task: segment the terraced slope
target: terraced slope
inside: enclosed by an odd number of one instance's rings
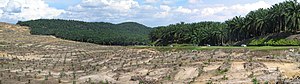
[[[64,40],[49,36],[30,35],[27,27],[25,27],[1,23],[0,28],[0,82],[3,84],[23,84],[27,83],[34,84],[75,84],[107,83],[118,84],[137,84],[141,83],[148,84],[183,84],[192,83],[196,84],[213,83],[223,84],[230,83],[248,83],[259,82],[263,83],[267,82],[272,84],[277,82],[280,83],[299,83],[300,73],[300,58],[299,49],[264,51],[253,51],[245,49],[223,49],[192,51],[187,50],[177,51],[159,51],[152,49],[135,49],[119,46],[105,46]]]

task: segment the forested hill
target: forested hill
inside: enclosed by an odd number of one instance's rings
[[[148,34],[151,32],[152,28],[150,28],[144,25],[138,23],[132,22],[128,22],[117,24],[108,23],[104,22],[87,22],[70,20],[50,19],[41,19],[37,20],[26,21],[22,22],[20,21],[16,24],[23,26],[29,26],[31,31],[31,34],[38,35],[52,35],[60,38],[77,41],[94,43],[98,44],[109,45],[142,45],[147,44],[150,42],[148,38]]]

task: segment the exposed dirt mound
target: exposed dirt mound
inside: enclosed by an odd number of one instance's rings
[[[1,23],[0,21],[0,34],[1,32],[4,33],[22,33],[29,34],[30,32],[29,27],[16,25],[5,23]]]
[[[217,70],[220,71],[228,71],[231,67],[231,63],[229,62],[224,62],[220,67],[219,66]]]
[[[245,63],[244,64],[244,69],[246,69],[248,71],[256,69],[263,69],[268,67],[264,64],[259,62],[247,62]]]
[[[300,40],[300,34],[294,34],[296,35],[292,35],[286,38],[292,40],[293,39]]]

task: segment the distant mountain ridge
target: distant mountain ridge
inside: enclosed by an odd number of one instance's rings
[[[51,19],[40,19],[38,20],[33,20],[21,22],[20,20],[17,24],[22,26],[26,26],[30,27],[31,33],[31,34],[38,35],[52,35],[60,38],[77,41],[94,43],[98,44],[109,45],[145,45],[149,43],[151,41],[148,39],[148,35],[152,30],[152,28],[146,26],[139,23],[133,22],[126,22],[118,24],[116,24],[105,22],[87,22],[71,20]]]

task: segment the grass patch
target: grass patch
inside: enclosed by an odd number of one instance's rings
[[[0,45],[7,45],[9,43],[5,42],[0,42]]]
[[[230,70],[227,69],[223,69],[225,70],[218,70],[216,71],[216,75],[220,75],[224,74]]]
[[[296,46],[300,45],[300,41],[299,40],[295,40],[283,39],[271,39],[267,40],[266,38],[259,38],[261,39],[256,39],[252,40],[249,44],[248,42],[248,45],[259,46]]]
[[[285,50],[293,48],[300,48],[300,46],[251,46],[247,47],[233,46],[209,46],[211,47],[205,46],[176,46],[172,47],[168,46],[129,46],[129,48],[140,49],[155,49],[159,51],[175,51],[180,50],[178,51],[183,50],[207,50],[224,49],[243,49],[256,50],[260,51],[260,50],[264,51],[265,50]]]
[[[252,79],[253,84],[259,84],[259,80],[258,80],[255,78]]]

